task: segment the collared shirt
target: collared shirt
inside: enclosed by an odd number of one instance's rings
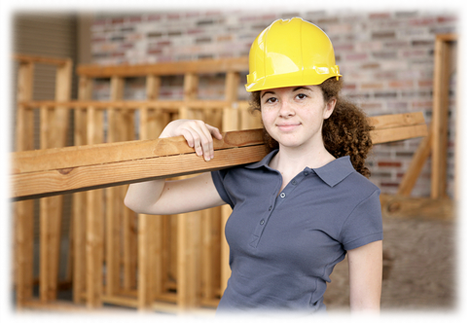
[[[219,304],[218,311],[261,310],[297,310],[311,312],[324,311],[323,297],[329,277],[335,265],[345,258],[346,250],[353,249],[383,238],[381,210],[379,197],[380,191],[374,184],[354,170],[348,156],[339,158],[319,168],[306,168],[291,180],[289,184],[279,193],[282,183],[282,174],[268,166],[270,161],[277,151],[272,151],[262,161],[248,165],[212,172],[213,181],[222,199],[232,207],[233,211],[227,222],[225,232],[230,248],[230,264],[232,271],[227,287]]]

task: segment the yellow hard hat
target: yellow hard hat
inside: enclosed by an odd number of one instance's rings
[[[252,92],[267,89],[292,86],[315,85],[321,84],[327,79],[333,77],[340,78],[339,68],[335,63],[334,49],[328,36],[317,26],[300,18],[293,18],[289,20],[280,19],[275,21],[258,35],[251,47],[249,55],[249,73],[245,87],[248,92]]]

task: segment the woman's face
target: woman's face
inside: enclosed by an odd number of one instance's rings
[[[324,101],[322,90],[317,86],[297,86],[295,87],[289,87],[263,90],[260,95],[262,119],[267,132],[278,142],[280,146],[289,147],[304,147],[315,149],[320,145],[323,146],[323,142],[321,132],[323,120],[329,117],[333,111],[337,99],[333,99],[328,102]]]

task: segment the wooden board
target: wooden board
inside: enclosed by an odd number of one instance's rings
[[[95,188],[119,185],[158,178],[164,178],[178,175],[195,173],[259,161],[266,153],[262,138],[262,129],[224,133],[224,140],[214,142],[215,158],[210,162],[205,162],[202,158],[195,155],[192,148],[188,147],[183,137],[101,144],[34,151],[18,152],[12,154],[12,174],[11,178],[12,188],[11,197],[16,200]],[[386,122],[381,122],[378,116],[370,119],[377,124],[376,129],[372,131],[373,144],[423,136],[427,135],[427,126],[421,123],[422,113],[392,116],[386,116]],[[400,119],[406,121],[406,126],[400,126]],[[414,120],[411,125],[409,120]]]
[[[125,77],[131,77],[153,75],[181,75],[189,73],[194,73],[198,74],[205,73],[225,73],[231,71],[239,71],[241,72],[248,71],[248,57],[241,57],[239,58],[215,59],[205,59],[194,61],[190,61],[168,62],[151,64],[135,65],[106,66],[96,65],[82,65],[78,67],[76,71],[78,75],[96,78],[103,78],[116,76]]]
[[[266,153],[262,140],[261,131],[248,130],[237,133],[226,133],[223,140],[215,142],[215,158],[210,162],[205,162],[202,157],[197,156],[186,143],[183,137],[159,139],[154,140],[92,145],[91,146],[73,147],[43,151],[47,158],[40,151],[21,154],[13,158],[14,172],[12,179],[12,197],[16,200],[74,191],[124,184],[152,179],[212,170],[220,168],[254,162],[261,159]]]

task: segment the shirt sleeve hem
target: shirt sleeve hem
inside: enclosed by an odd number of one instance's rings
[[[344,245],[344,249],[347,250],[351,250],[365,245],[376,241],[383,240],[383,233],[381,232],[377,232],[354,240],[345,244]]]

